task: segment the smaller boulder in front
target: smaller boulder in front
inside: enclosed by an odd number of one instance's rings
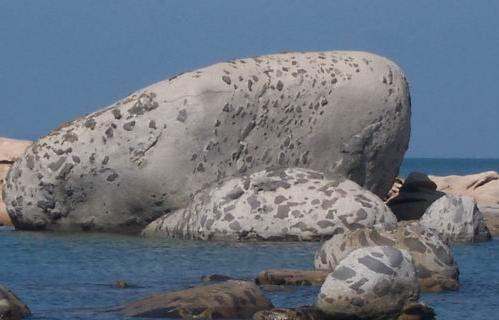
[[[201,286],[190,289],[174,292],[157,294],[139,301],[129,303],[115,310],[128,317],[159,318],[189,318],[201,315],[210,318],[226,319],[245,318],[251,318],[256,311],[272,309],[273,305],[264,295],[260,289],[252,282],[231,280],[218,284]]]
[[[491,240],[491,236],[484,219],[483,215],[478,208],[474,199],[466,196],[459,196],[445,195],[433,203],[425,212],[419,221],[422,225],[437,231],[443,239],[451,243],[456,242],[460,242],[465,243],[487,241]]]
[[[317,307],[331,318],[366,318],[371,319],[395,317],[399,314],[407,304],[418,300],[419,294],[419,288],[411,256],[406,251],[387,246],[379,246],[357,249],[344,258],[327,278],[320,291],[317,302]]]
[[[18,320],[22,319],[31,315],[31,313],[28,307],[10,290],[0,285],[0,319],[5,320]]]

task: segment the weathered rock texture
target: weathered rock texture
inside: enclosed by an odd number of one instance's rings
[[[237,281],[232,280],[219,284],[203,286],[176,292],[157,294],[145,299],[127,304],[114,310],[128,317],[159,318],[193,318],[198,315],[203,314],[206,318],[243,319],[251,318],[254,313],[261,310],[265,310],[273,308],[272,303],[266,298],[258,287],[253,282]]]
[[[400,223],[396,229],[386,231],[364,228],[346,234],[336,235],[324,243],[322,247],[316,253],[314,264],[316,269],[325,270],[332,270],[351,252],[357,249],[370,246],[388,245],[405,250],[411,255],[415,268],[417,277],[422,290],[432,292],[457,289],[459,285],[459,271],[448,246],[436,232],[422,226],[418,222]]]
[[[465,196],[460,197],[458,196],[445,195],[436,201],[429,207],[421,218],[420,223],[424,226],[436,230],[444,240],[450,242],[473,242],[486,241],[491,239],[490,233],[486,225],[482,214],[477,207],[473,198]]]
[[[11,220],[7,212],[5,205],[3,201],[3,191],[4,181],[8,171],[14,162],[25,150],[31,143],[30,141],[9,139],[0,137],[0,226],[5,225],[10,226],[12,225]]]
[[[63,125],[33,144],[14,166],[7,180],[7,208],[16,226],[22,229],[136,231],[163,214],[186,205],[196,191],[210,183],[238,174],[258,172],[270,167],[304,167],[323,172],[329,177],[336,175],[347,177],[383,197],[393,182],[408,144],[410,131],[410,99],[407,81],[398,66],[386,59],[368,52],[327,52],[278,54],[221,63],[174,77],[138,91],[111,106]]]
[[[416,301],[419,296],[419,287],[416,277],[411,257],[406,251],[387,246],[360,248],[352,252],[338,264],[334,270],[327,278],[320,291],[317,302],[317,307],[333,319],[353,318],[357,317],[363,319],[390,319],[399,314],[408,303]]]
[[[308,306],[303,307],[286,309],[287,308],[276,308],[269,310],[259,311],[253,316],[253,320],[324,320],[328,318],[321,311],[316,308]]]
[[[152,223],[143,231],[146,236],[156,235],[173,238],[216,240],[319,240],[337,234],[363,227],[371,227],[377,225],[381,228],[396,223],[396,218],[380,198],[349,180],[342,181],[325,179],[322,174],[315,171],[296,168],[287,169],[271,169],[238,178],[229,179],[220,185],[215,185],[198,193],[187,207],[166,215]]]
[[[329,271],[325,270],[306,270],[284,269],[271,269],[260,272],[256,277],[255,282],[260,285],[322,285],[329,273]]]
[[[387,204],[393,212],[399,221],[410,220],[418,220],[424,213],[427,208],[435,201],[444,195],[445,193],[435,190],[437,189],[437,185],[429,179],[427,175],[417,172],[412,172],[403,182],[397,194],[392,190],[391,198],[387,202]]]
[[[31,313],[28,307],[10,290],[0,285],[0,319],[5,320],[18,320],[22,319],[31,315]]]

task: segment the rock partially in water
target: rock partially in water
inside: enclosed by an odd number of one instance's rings
[[[456,290],[459,286],[459,269],[448,246],[435,231],[422,226],[416,222],[410,223],[400,223],[396,229],[386,231],[365,228],[341,235],[336,235],[324,243],[315,256],[314,264],[317,269],[326,270],[334,270],[339,263],[353,251],[360,248],[372,246],[387,245],[406,250],[412,257],[420,287],[425,291],[436,292],[444,290]]]
[[[18,320],[22,319],[31,315],[30,309],[10,290],[0,285],[0,319],[5,320]]]
[[[334,51],[277,54],[220,63],[180,75],[142,89],[106,108],[64,124],[33,144],[12,168],[6,183],[6,198],[7,208],[15,226],[21,229],[138,232],[155,219],[189,203],[194,193],[211,183],[236,175],[258,172],[271,167],[302,167],[324,172],[327,177],[340,176],[348,178],[381,196],[385,195],[398,171],[409,140],[410,126],[410,99],[407,81],[399,67],[387,59],[365,52]]]
[[[199,192],[187,207],[166,215],[152,223],[142,233],[147,236],[211,240],[319,240],[338,234],[364,227],[372,227],[376,225],[382,228],[396,223],[396,218],[380,198],[349,180],[327,180],[320,172],[298,168],[270,169],[250,175],[229,179],[223,183],[214,185]]]
[[[424,226],[431,228],[437,231],[443,239],[451,243],[456,242],[468,243],[473,242],[487,241],[491,240],[491,236],[485,222],[482,214],[479,210],[473,198],[465,196],[457,196],[445,195],[436,201],[429,207],[421,218],[420,223]]]
[[[436,320],[436,314],[434,310],[430,307],[422,303],[410,303],[405,306],[401,313],[395,320]]]
[[[273,308],[272,303],[268,300],[257,286],[253,282],[239,281],[235,281],[231,280],[223,283],[211,285],[201,286],[190,289],[174,292],[157,294],[139,301],[128,303],[114,310],[127,317],[160,318],[194,318],[198,317],[232,319],[240,319],[251,318],[256,312]]]
[[[232,277],[220,274],[211,274],[209,275],[205,275],[201,277],[201,281],[206,283],[213,282],[221,282],[230,280],[234,280]]]
[[[20,140],[5,138],[0,137],[0,226],[12,226],[11,220],[7,212],[3,199],[3,191],[4,181],[10,168],[15,161],[24,151],[31,143],[30,141]]]
[[[360,248],[352,252],[338,264],[334,270],[327,278],[320,291],[317,302],[317,307],[329,317],[341,319],[348,318],[387,319],[392,318],[400,314],[404,307],[409,303],[417,301],[419,294],[419,288],[411,256],[406,251],[387,246]]]
[[[316,270],[306,270],[284,269],[271,269],[260,272],[255,280],[256,284],[269,285],[322,285],[330,271]]]
[[[419,220],[427,208],[435,201],[444,195],[445,193],[437,191],[437,185],[429,179],[427,175],[417,172],[412,172],[405,180],[398,191],[398,195],[392,192],[391,197],[387,202],[387,204],[393,212],[399,221],[410,220]]]
[[[126,289],[130,287],[130,286],[128,282],[124,280],[118,280],[113,283],[112,287],[118,289]]]

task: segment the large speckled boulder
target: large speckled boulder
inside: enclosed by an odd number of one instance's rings
[[[218,284],[202,286],[176,292],[157,294],[139,301],[132,302],[112,310],[128,317],[155,318],[175,318],[192,319],[196,318],[207,319],[245,319],[249,318],[256,312],[273,308],[272,303],[268,300],[257,286],[253,282],[239,281],[232,280]]]
[[[389,319],[400,313],[408,303],[417,301],[419,294],[419,287],[416,277],[411,257],[406,251],[387,246],[377,246],[358,249],[352,252],[338,264],[334,270],[327,278],[321,288],[317,303],[317,307],[332,318],[337,319],[358,317],[364,319]]]
[[[445,290],[456,290],[459,285],[459,271],[449,247],[435,231],[424,227],[415,221],[411,223],[400,223],[397,228],[390,230],[378,230],[370,228],[359,229],[349,233],[335,235],[323,244],[316,254],[314,263],[316,269],[325,270],[332,270],[347,256],[353,251],[360,248],[371,246],[387,245],[406,250],[412,257],[418,280],[422,290],[434,292]]]
[[[449,242],[465,242],[463,243],[486,241],[491,240],[491,236],[482,214],[478,208],[474,199],[467,196],[459,196],[445,195],[433,203],[426,211],[420,219],[420,223],[428,228],[432,228],[438,232],[442,238]]]
[[[25,150],[31,143],[31,141],[11,139],[5,138],[0,137],[0,226],[12,226],[11,220],[7,212],[3,199],[3,191],[4,181],[10,168],[14,162]]]
[[[31,315],[31,313],[28,307],[10,290],[0,285],[0,320],[18,320],[22,319]]]
[[[407,81],[398,66],[386,59],[368,52],[326,52],[277,54],[216,64],[160,82],[138,91],[106,108],[63,125],[36,142],[13,167],[7,180],[6,191],[7,208],[16,227],[23,229],[70,230],[99,230],[125,232],[135,232],[163,214],[185,206],[195,192],[208,184],[231,176],[261,171],[270,167],[304,167],[323,172],[329,177],[339,175],[350,179],[381,196],[385,195],[397,173],[409,140],[410,128],[410,99]]]
[[[217,184],[198,193],[187,207],[166,215],[152,223],[142,233],[147,236],[160,236],[176,238],[215,240],[319,240],[337,234],[365,227],[392,225],[396,223],[396,218],[380,198],[349,180],[335,180],[325,179],[323,175],[315,171],[297,168],[269,169],[247,176],[229,179],[221,184]]]

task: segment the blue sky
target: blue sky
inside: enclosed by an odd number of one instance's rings
[[[454,0],[384,1],[328,1],[262,0],[240,1],[231,0],[127,1],[88,0],[84,1],[50,0],[44,1],[0,0],[0,136],[34,139],[45,134],[60,123],[105,106],[135,90],[180,72],[208,65],[222,60],[284,51],[355,50],[369,51],[386,56],[400,64],[410,80],[413,106],[411,146],[407,155],[413,157],[499,157],[499,1],[458,1]]]

